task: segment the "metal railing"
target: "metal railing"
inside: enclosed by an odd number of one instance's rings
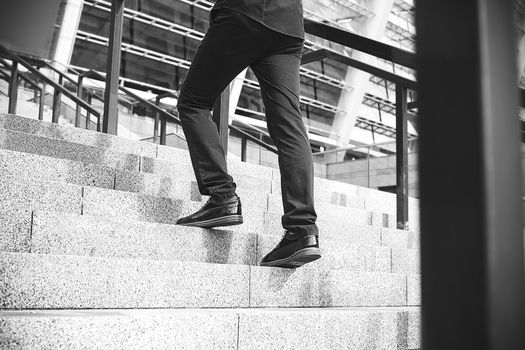
[[[81,120],[81,108],[87,111],[86,121],[87,126],[92,114],[97,120],[97,130],[107,133],[117,134],[118,112],[117,105],[120,92],[132,98],[155,113],[154,131],[153,140],[156,141],[160,122],[160,144],[166,144],[166,122],[180,123],[180,119],[175,115],[166,111],[160,107],[160,100],[168,95],[159,96],[154,103],[142,98],[129,89],[119,84],[120,60],[124,6],[124,0],[113,0],[109,19],[110,29],[106,76],[92,70],[78,74],[78,82],[46,63],[42,64],[58,75],[58,83],[47,77],[19,56],[11,53],[6,54],[14,62],[10,80],[18,74],[16,67],[20,63],[40,80],[54,88],[53,101],[53,122],[58,122],[59,106],[62,95],[71,99],[77,106],[75,125],[79,128]],[[396,135],[397,151],[397,227],[403,229],[408,229],[408,175],[407,152],[407,89],[416,90],[416,83],[411,80],[332,51],[323,49],[304,54],[302,64],[324,59],[330,59],[351,67],[364,71],[394,83],[396,87],[396,110],[397,130]],[[328,25],[305,19],[305,31],[315,36],[374,56],[411,69],[415,68],[415,54]],[[240,128],[229,124],[229,87],[217,99],[213,109],[213,119],[217,125],[221,142],[226,154],[228,145],[228,130],[233,131],[241,135],[244,150],[241,155],[241,159],[246,159],[246,140],[250,140],[273,153],[277,153],[276,148],[252,134],[261,131],[247,124]],[[86,94],[83,84],[83,78],[97,79],[105,83],[103,100],[95,94]],[[92,96],[104,101],[104,110],[103,114],[90,106]],[[62,86],[65,81],[76,87],[76,95]],[[10,113],[16,109],[16,100],[10,99]],[[10,92],[14,90],[15,84],[10,84]]]
[[[417,83],[412,80],[354,59],[326,49],[322,49],[307,53],[303,56],[302,63],[308,63],[324,59],[331,59],[343,64],[360,70],[394,83],[396,88],[396,185],[397,207],[397,229],[408,229],[408,112],[408,90],[417,90]],[[416,69],[416,58],[413,53],[337,28],[320,23],[305,19],[305,32],[336,43],[391,62],[411,69]],[[415,108],[415,103],[410,106]]]

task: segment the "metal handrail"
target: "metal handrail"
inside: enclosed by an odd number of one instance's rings
[[[328,58],[344,64],[353,67],[397,84],[402,84],[412,90],[417,90],[417,85],[416,81],[376,67],[366,63],[340,54],[326,49],[321,49],[305,54],[303,57],[303,64],[324,58]]]
[[[348,151],[365,148],[369,148],[382,146],[391,144],[395,144],[395,141],[387,141],[378,143],[371,144],[367,144],[360,146],[353,146],[343,147],[331,150],[313,153],[312,155],[314,156],[318,156],[327,154],[336,153],[344,151]],[[417,138],[411,138],[413,139],[408,139],[408,141],[416,141],[419,139]]]
[[[76,96],[61,85],[57,83],[42,73],[25,60],[20,57],[6,48],[4,45],[0,44],[0,50],[4,52],[11,60],[15,61],[25,67],[29,71],[47,84],[53,87],[57,91],[63,94],[88,111],[96,116],[100,116],[100,113],[90,105],[81,99]]]
[[[39,120],[43,120],[44,107],[43,103],[44,97],[45,92],[43,88],[38,85],[37,83],[33,82],[31,78],[26,76],[26,74],[21,72],[19,72],[16,74],[34,88],[33,89],[40,93],[40,97],[38,113],[38,118]],[[13,66],[6,61],[4,59],[0,58],[0,62],[2,65],[10,70],[12,70]],[[7,81],[9,82],[10,78],[6,73],[2,72],[2,74],[6,80]]]
[[[416,69],[416,55],[411,52],[391,46],[387,44],[364,37],[339,28],[305,18],[304,20],[305,32],[359,51],[381,58],[388,60],[392,62],[412,69]]]
[[[147,100],[139,96],[125,87],[120,85],[119,84],[118,89],[123,92],[129,96],[151,108],[156,112],[160,113],[163,116],[176,122],[180,124],[180,119],[176,116],[166,111]],[[89,78],[93,78],[105,81],[105,77],[101,74],[92,70],[83,73],[83,76]]]

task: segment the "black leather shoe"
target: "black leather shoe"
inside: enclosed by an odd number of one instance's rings
[[[295,268],[318,259],[321,257],[321,252],[319,248],[319,241],[317,235],[298,236],[297,234],[286,231],[284,236],[280,243],[269,253],[263,258],[260,264],[262,266],[266,266],[290,268]]]
[[[242,224],[243,222],[242,212],[240,198],[236,195],[225,199],[221,199],[210,197],[203,207],[198,211],[188,216],[182,218],[177,221],[177,224],[187,226],[193,226],[206,228],[210,228],[222,226],[229,226]]]

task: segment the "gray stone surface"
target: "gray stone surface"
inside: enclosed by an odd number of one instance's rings
[[[78,161],[86,163],[95,164],[121,169],[132,170],[138,170],[139,164],[139,158],[137,155],[110,150],[100,147],[94,147],[68,141],[58,140],[10,130],[0,129],[0,148],[16,151]]]
[[[237,349],[238,315],[235,311],[189,309],[161,310],[99,310],[77,311],[73,310],[55,311],[0,311],[0,348],[5,349],[136,349],[183,349],[188,350]]]
[[[0,203],[2,203],[0,210],[0,251],[29,251],[31,230],[31,211],[37,208],[45,211],[50,210],[60,210],[66,212],[80,213],[82,197],[82,188],[79,186],[48,181],[15,182],[12,178],[2,178],[0,185]]]
[[[258,349],[272,349],[289,350],[304,349],[312,350],[325,349],[329,350],[346,349],[358,350],[369,349],[413,349],[419,347],[419,340],[415,334],[419,315],[419,309],[394,307],[392,308],[360,308],[328,309],[246,310],[240,311],[239,340],[239,350]]]
[[[157,145],[157,153],[156,158],[165,160],[177,163],[181,163],[191,168],[191,161],[190,156],[188,151],[180,148],[173,147],[162,145]]]
[[[333,270],[327,277],[326,281],[323,281],[322,306],[402,306],[406,305],[407,288],[405,275],[389,273],[359,273],[342,270]]]
[[[210,309],[134,310],[72,310],[0,311],[0,344],[2,348],[31,349],[35,348],[56,349],[60,348],[113,349],[237,349],[241,350],[262,349],[287,349],[328,350],[349,349],[353,350],[372,349],[416,349],[420,347],[418,323],[420,315],[419,308],[401,307],[382,308],[280,309],[234,309],[214,310]]]
[[[343,213],[344,213],[346,207],[364,210],[364,200],[360,198],[354,197],[346,197],[347,201],[345,206],[341,206],[322,202],[318,201],[315,202],[316,211],[322,213],[329,211],[330,212]],[[277,213],[282,213],[283,211],[282,197],[281,194],[270,194],[268,197],[268,208],[270,212]]]
[[[155,157],[157,152],[157,145],[152,143],[137,141],[89,130],[82,129],[69,126],[50,123],[24,117],[0,113],[0,128],[31,134],[45,138],[65,141],[104,149],[150,157]]]
[[[273,174],[273,168],[255,164],[240,161],[240,160],[233,157],[228,157],[228,171],[232,173],[237,175],[237,177],[242,176],[256,177],[265,181],[271,182]]]
[[[408,321],[407,344],[407,349],[419,349],[422,347],[421,342],[421,313],[418,308],[408,311]]]
[[[200,195],[196,183],[189,180],[179,180],[173,177],[161,177],[157,175],[149,173],[121,170],[117,170],[115,180],[115,189],[121,191],[131,192],[143,194],[160,197],[185,199],[187,200],[194,199],[200,199]]]
[[[13,252],[30,252],[31,222],[31,206],[27,205],[26,207],[22,206],[18,207],[4,207],[0,208],[0,251]]]
[[[144,157],[141,163],[141,171],[148,173],[153,173],[163,177],[169,177],[181,180],[191,180],[195,181],[195,176],[191,167],[187,164],[175,162],[171,162],[166,160]],[[255,173],[252,175],[238,174],[233,170],[229,172],[232,176],[239,189],[255,192],[264,193],[270,193],[271,189],[271,178],[261,178]]]
[[[114,217],[124,219],[174,224],[181,215],[183,204],[182,200],[174,200],[170,198],[165,198],[120,191],[95,188],[91,187],[83,187],[83,213],[87,214]]]
[[[388,213],[374,212],[369,212],[370,214],[370,225],[377,227],[386,228],[395,228],[396,226],[395,215],[387,214]]]
[[[396,195],[392,193],[364,187],[357,187],[357,195],[365,199],[365,206],[367,210],[387,213],[395,215],[396,211]]]
[[[43,254],[61,254],[106,257],[139,258],[154,260],[170,260],[253,265],[256,264],[256,235],[244,232],[238,233],[225,230],[209,230],[192,227],[96,217],[97,216],[35,211],[33,218],[32,241],[32,252]]]
[[[29,205],[32,209],[36,209],[80,213],[82,197],[82,187],[75,185],[49,181],[43,181],[33,180],[29,182],[16,182],[10,179],[0,182],[0,201],[4,209],[27,209]]]
[[[27,309],[44,308],[48,309],[79,308],[152,308],[185,307],[248,307],[249,279],[249,266],[186,262],[84,257],[77,256],[13,253],[0,253],[0,309]]]
[[[358,193],[357,186],[327,179],[316,177],[314,179],[314,197],[316,202],[328,203],[337,205],[346,206],[350,198],[356,197]],[[279,169],[273,169],[272,186],[272,194],[281,194],[280,173]]]
[[[419,233],[409,231],[393,229],[385,228],[381,228],[381,241],[383,246],[387,246],[395,248],[408,249],[419,249]]]
[[[365,273],[346,270],[334,270],[327,272],[320,268],[320,259],[298,269],[287,269],[260,267],[250,267],[250,307],[314,307],[318,306],[333,307],[356,306],[401,306],[406,305],[406,276],[389,273]]]
[[[407,277],[407,305],[417,306],[421,305],[421,276],[416,274],[408,274]]]
[[[411,274],[420,274],[420,251],[417,249],[392,249],[392,272],[398,273]]]
[[[380,242],[380,227],[369,226],[370,220],[369,213],[364,211],[356,210],[353,214],[345,217],[334,215],[318,215],[317,222],[321,238],[339,239],[347,241],[352,241],[356,243],[373,244]],[[283,231],[281,223],[281,214],[265,213],[264,218],[264,225],[262,233],[276,235],[282,235]]]
[[[21,152],[6,150],[1,149],[0,152],[0,178],[5,179],[13,179],[19,181],[45,180],[49,181],[64,182],[81,185],[109,188],[113,188],[114,184],[115,170],[111,168],[93,164],[88,164],[80,162]]]
[[[340,240],[320,239],[320,247],[322,251],[322,257],[317,264],[323,270],[328,271],[332,269],[341,269],[366,272],[391,272],[391,249],[387,247],[376,246],[372,245],[359,245]],[[268,253],[272,250],[281,239],[279,235],[259,235],[257,247],[257,261],[259,261]]]

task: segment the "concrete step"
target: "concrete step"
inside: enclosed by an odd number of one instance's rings
[[[179,349],[197,350],[222,349],[245,350],[257,349],[308,350],[328,349],[332,350],[343,349],[361,350],[366,349],[416,349],[420,347],[420,309],[410,307],[393,308],[292,309],[225,309],[219,310],[205,309],[99,310],[68,310],[0,311],[0,348],[32,349],[36,348],[53,349],[81,348],[86,349]]]
[[[172,183],[182,180],[196,180],[190,163],[174,163],[167,160],[145,157],[130,153],[125,153],[104,147],[104,143],[99,143],[98,147],[59,139],[49,138],[22,132],[4,129],[0,129],[0,149],[8,150],[60,159],[85,163],[84,167],[90,167],[100,166],[104,169],[97,170],[109,172],[114,171],[119,180],[119,184],[132,188],[153,187],[154,191],[156,185],[161,191]],[[238,165],[237,169],[242,173],[235,177],[241,189],[256,189],[267,193],[271,192],[271,170],[267,173],[270,177],[264,178],[260,176],[261,172],[249,171]],[[157,165],[158,162],[170,164],[169,169],[163,171],[162,165]],[[244,175],[248,173],[259,174],[255,176]],[[70,127],[60,126],[66,129],[76,129]],[[160,176],[150,176],[155,172]]]
[[[95,147],[67,141],[47,138],[27,133],[4,129],[0,129],[0,148],[15,151],[43,155],[56,158],[75,160],[86,163],[107,166],[114,168],[139,171],[139,165],[140,157],[134,154],[120,152],[102,147]]]
[[[190,181],[195,179],[187,151],[180,149],[131,140],[111,135],[10,115],[0,114],[0,140],[0,148],[49,156],[57,158],[80,161],[89,164],[95,164],[107,167],[103,171],[109,171],[108,167],[123,170],[131,170],[131,173],[120,172],[116,173],[116,182],[130,188],[144,188],[149,193],[167,191],[162,187],[182,179]],[[336,204],[340,206],[362,207],[362,199],[365,199],[363,209],[390,214],[392,223],[395,219],[395,196],[389,193],[367,189],[326,179],[315,178],[315,202]],[[270,192],[280,195],[280,170],[242,162],[231,156],[228,166],[240,189],[250,190],[257,188],[258,192]],[[411,228],[416,231],[419,229],[418,210],[418,201],[411,198]],[[139,168],[147,174],[136,172]],[[161,177],[149,176],[153,173]]]
[[[201,206],[201,202],[151,196],[93,187],[84,187],[72,184],[47,181],[16,182],[9,180],[0,184],[0,196],[7,205],[0,209],[0,217],[4,223],[4,235],[0,236],[0,249],[7,251],[17,250],[11,244],[16,241],[18,245],[28,245],[27,240],[30,234],[30,214],[32,210],[38,209],[117,218],[131,220],[175,224],[177,219],[196,210]],[[368,212],[350,208],[342,208],[347,211],[344,217],[320,216],[319,221],[322,237],[350,241],[357,239],[354,243],[379,244],[379,234],[384,234],[386,245],[401,248],[412,248],[416,245],[409,242],[417,241],[417,235],[409,232],[396,230],[374,230],[365,226],[372,222]],[[265,213],[259,208],[244,205],[245,224],[229,228],[238,231],[282,235],[283,230],[280,225],[280,215]]]
[[[198,192],[195,181],[167,178],[162,178],[157,175],[134,171],[121,170],[93,164],[87,164],[75,161],[6,150],[0,150],[0,175],[5,179],[14,179],[18,181],[46,180],[64,182],[110,189],[114,187],[118,190],[169,198],[185,200],[191,199],[202,203],[203,199]],[[333,222],[335,217],[352,217],[356,216],[366,219],[356,221],[361,224],[394,225],[393,218],[389,215],[378,213],[367,214],[339,206],[318,202],[317,209],[322,223],[322,218],[327,218],[327,222]],[[280,195],[269,195],[269,204],[266,204],[265,194],[239,189],[239,194],[247,211],[263,210],[268,206],[270,211],[274,213],[283,212]],[[363,199],[354,198],[354,207],[363,207]],[[274,222],[281,222],[278,217]],[[276,230],[281,231],[280,225]]]
[[[63,159],[22,152],[0,149],[0,177],[6,180],[11,180],[20,182],[24,181],[43,180],[75,184],[83,186],[88,186],[112,189],[169,198],[198,201],[202,202],[206,200],[200,194],[195,181],[185,180],[174,178],[164,178],[157,175],[136,171],[123,170],[95,164],[91,164],[67,159]],[[238,193],[242,200],[258,208],[267,208],[267,199],[265,193],[255,192],[239,189]]]
[[[189,154],[186,150],[126,139],[125,138],[67,126],[55,124],[7,114],[0,114],[0,131],[6,135],[4,144],[0,144],[0,148],[32,153],[66,159],[75,160],[107,166],[115,167],[115,162],[112,157],[126,157],[133,160],[132,164],[125,163],[129,170],[134,170],[135,162],[144,162],[146,169],[153,169],[156,158],[175,165],[164,176],[194,180],[194,175],[191,165]],[[237,159],[231,158],[228,165],[230,172],[238,177],[237,181],[241,187],[248,189],[253,188],[263,189],[269,192],[271,188],[272,168],[242,162]],[[122,169],[121,163],[117,163],[119,169]],[[103,156],[107,156],[107,162]],[[259,180],[263,180],[262,186]]]
[[[408,248],[413,249],[418,249],[420,240],[419,233],[415,232],[395,229],[383,226],[384,223],[382,219],[387,214],[378,214],[351,208],[342,208],[343,213],[335,213],[328,210],[321,212],[318,210],[317,224],[320,232],[320,236],[335,240],[347,240],[361,244],[378,244],[386,246],[404,249]],[[280,223],[281,214],[266,212],[264,215],[264,224],[261,232],[269,235],[282,234],[283,230]]]
[[[0,253],[0,309],[40,309],[116,308],[231,307],[321,307],[374,306],[407,306],[407,276],[402,274],[359,272],[344,270],[323,271],[313,263],[298,269],[286,269],[241,265],[148,260],[19,253]]]
[[[66,141],[73,143],[116,151],[151,158],[157,158],[167,160],[171,162],[180,163],[191,167],[190,157],[187,150],[140,141],[127,139],[126,138],[102,133],[94,131],[46,122],[20,116],[0,113],[0,128],[34,135],[49,139]],[[271,178],[271,168],[242,162],[233,157],[229,161],[228,168],[234,173],[241,175],[248,173],[255,173],[261,175],[266,175]]]
[[[124,220],[104,219],[96,216],[35,211],[33,215],[31,233],[31,243],[29,249],[17,251],[43,254],[130,258],[236,264],[258,265],[261,259],[278,244],[282,237],[275,235],[258,235],[247,232],[237,232],[225,230],[209,230],[190,227]],[[391,248],[371,245],[358,245],[342,240],[321,239],[322,258],[316,263],[319,268],[327,271],[333,269],[342,269],[365,272],[391,272],[393,268]],[[407,261],[401,259],[401,249],[395,266],[399,272],[407,273],[402,268]]]
[[[2,224],[0,239],[0,249],[10,251],[25,246],[28,250],[31,227],[31,214],[34,209],[40,209],[44,211],[59,211],[67,213],[75,213],[80,214],[82,205],[82,187],[74,185],[48,181],[19,182],[7,181],[0,181],[0,188],[0,221]]]
[[[233,161],[228,164],[229,171],[238,187],[238,188],[252,191],[256,190],[260,193],[270,193],[272,190],[271,186],[272,182],[272,172],[271,168],[261,167]],[[195,181],[195,176],[191,164],[164,159],[143,157],[141,164],[141,171],[145,173],[155,174],[163,178],[191,180]]]
[[[131,140],[113,135],[67,126],[66,126],[8,114],[0,113],[0,128],[13,131],[29,134],[43,138],[68,142],[98,148],[103,148],[107,150],[136,155],[137,156],[156,157],[157,151],[157,145],[151,143]]]
[[[347,196],[346,199],[345,205],[334,204],[330,204],[324,201],[320,201],[315,198],[316,210],[321,207],[328,208],[336,208],[340,210],[345,210],[341,208],[352,208],[365,210],[365,199],[354,196]],[[282,194],[274,194],[272,193],[268,195],[268,208],[270,212],[277,213],[283,213]]]

